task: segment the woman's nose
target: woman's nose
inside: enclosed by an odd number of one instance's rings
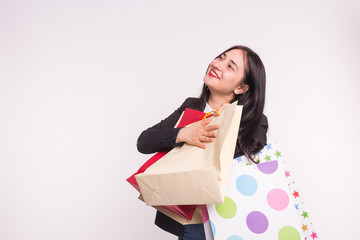
[[[222,62],[219,61],[215,61],[212,66],[215,70],[221,70],[222,68],[222,64],[223,66]]]

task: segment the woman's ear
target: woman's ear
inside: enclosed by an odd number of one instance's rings
[[[242,84],[242,85],[235,89],[234,92],[236,95],[243,94],[248,91],[249,87],[247,84]]]

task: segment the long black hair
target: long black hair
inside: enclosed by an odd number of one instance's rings
[[[244,77],[241,82],[249,86],[248,90],[244,93],[235,95],[231,102],[238,101],[238,105],[243,105],[243,110],[239,132],[240,144],[240,148],[244,155],[254,161],[253,155],[263,148],[265,143],[258,141],[254,136],[256,131],[260,125],[261,120],[263,117],[263,113],[265,101],[265,95],[266,79],[265,68],[259,56],[254,51],[247,47],[239,45],[236,45],[226,50],[215,58],[219,58],[222,54],[230,51],[236,49],[242,50],[245,54],[244,55],[245,68]],[[201,94],[197,103],[199,109],[204,109],[210,96],[209,88],[204,83]]]

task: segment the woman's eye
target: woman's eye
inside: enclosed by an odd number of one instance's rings
[[[229,63],[228,67],[233,70],[233,68]]]

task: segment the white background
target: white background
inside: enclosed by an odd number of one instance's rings
[[[360,38],[360,2],[355,0],[284,1],[142,1],[88,0],[36,1],[0,0],[0,240],[83,239],[177,239],[153,225],[155,211],[138,200],[136,191],[125,181],[149,156],[137,153],[136,140],[141,131],[165,118],[189,96],[199,96],[205,70],[212,58],[232,45],[241,44],[249,46],[261,56],[267,71],[267,95],[265,112],[269,120],[268,142],[279,142],[316,228],[321,239],[359,239],[359,156],[360,116],[359,112]]]

